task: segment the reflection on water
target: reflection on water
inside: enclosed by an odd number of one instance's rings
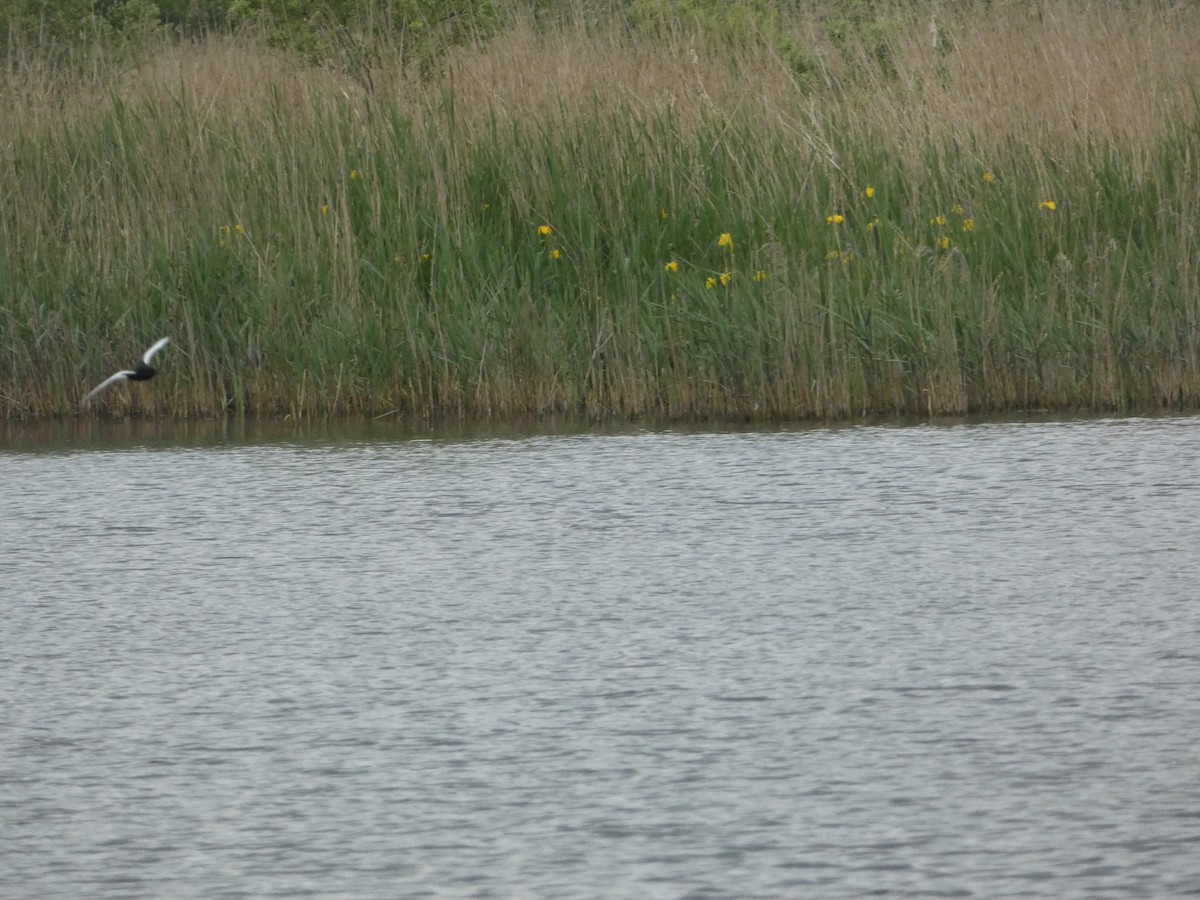
[[[1,455],[0,768],[0,881],[13,896],[824,896],[1171,896],[1199,885],[1200,614],[1195,603],[1200,539],[1200,418],[726,433],[664,432],[399,436],[377,423],[367,432],[137,434],[129,444],[110,432],[38,437],[9,431]]]
[[[600,426],[573,419],[544,418],[531,422],[500,425],[449,421],[433,423],[391,417],[379,419],[308,421],[227,417],[229,418],[183,420],[126,418],[122,419],[85,418],[40,420],[31,424],[0,420],[0,451],[37,453],[70,450],[122,449],[158,447],[253,445],[284,443],[306,446],[326,446],[366,442],[427,439],[449,442],[506,439],[523,439],[538,435],[607,434],[630,433],[636,429],[628,424],[617,423]]]

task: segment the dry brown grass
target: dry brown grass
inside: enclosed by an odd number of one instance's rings
[[[865,131],[886,135],[917,162],[929,140],[952,134],[978,144],[983,155],[1014,139],[1049,149],[1083,140],[1132,146],[1154,140],[1180,116],[1195,116],[1200,75],[1200,5],[1162,3],[1126,4],[1059,0],[1031,3],[1014,0],[933,13],[937,4],[905,12],[888,34],[892,72],[883,72],[860,44],[839,49],[821,32],[820,9],[787,22],[788,38],[807,52],[815,69],[802,80],[767,41],[748,48],[723,45],[711,35],[675,32],[649,38],[632,36],[621,26],[540,31],[529,19],[521,19],[497,41],[451,50],[440,77],[423,81],[401,66],[385,66],[369,73],[377,96],[418,113],[437,105],[446,90],[453,90],[457,112],[467,121],[497,114],[515,119],[557,118],[569,110],[586,116],[600,98],[637,114],[672,109],[681,125],[701,125],[701,111],[748,109],[785,127],[813,128],[818,141],[825,104],[851,104]],[[300,115],[338,105],[359,109],[370,100],[364,82],[334,68],[307,66],[249,36],[213,35],[202,43],[162,44],[134,67],[115,66],[100,49],[68,82],[35,51],[15,53],[0,83],[0,133],[49,125],[107,107],[115,95],[129,102],[166,103],[182,96],[212,117],[261,116],[273,101]],[[941,46],[931,47],[930,22],[936,23]]]
[[[935,50],[922,14],[890,33],[894,75],[882,72],[860,45],[840,51],[823,36],[816,17],[789,23],[795,43],[808,49],[817,68],[814,77],[804,83],[767,44],[743,53],[705,41],[701,35],[668,35],[654,41],[632,40],[623,32],[540,34],[526,22],[487,47],[459,49],[449,59],[449,74],[460,110],[503,110],[513,117],[556,116],[565,108],[588,112],[598,95],[615,98],[632,111],[656,112],[669,105],[684,122],[698,123],[697,110],[751,108],[766,119],[794,126],[822,124],[825,103],[852,104],[865,129],[888,136],[915,158],[924,158],[927,141],[951,134],[977,142],[984,154],[1014,139],[1051,149],[1083,140],[1129,146],[1151,142],[1171,126],[1173,118],[1197,114],[1196,86],[1200,77],[1200,7],[1193,4],[1135,3],[1117,11],[1112,4],[1052,0],[1037,4],[1020,2],[973,5],[961,16],[936,16],[941,46]],[[398,98],[409,95],[412,85],[382,80]]]

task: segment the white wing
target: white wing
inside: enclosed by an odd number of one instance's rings
[[[135,373],[129,370],[123,370],[116,373],[97,386],[85,396],[81,402],[83,404],[87,404],[91,399],[116,382],[129,377]]]
[[[149,365],[153,357],[170,343],[170,338],[164,337],[159,340],[150,347],[144,354],[141,360]]]

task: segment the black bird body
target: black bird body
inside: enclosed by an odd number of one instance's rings
[[[133,381],[142,381],[149,380],[157,373],[157,369],[145,362],[139,361],[132,370],[126,370],[122,374],[126,380]]]
[[[158,372],[151,364],[153,357],[170,343],[170,339],[165,337],[159,340],[146,351],[138,362],[130,369],[119,371],[91,390],[84,398],[82,402],[86,404],[105,389],[118,381],[147,381]]]

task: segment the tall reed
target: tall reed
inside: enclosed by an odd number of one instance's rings
[[[346,413],[504,417],[552,412],[613,416],[785,418],[1032,408],[1194,407],[1200,397],[1197,77],[1200,69],[1200,10],[1193,5],[1048,3],[972,5],[960,18],[937,19],[938,47],[928,37],[933,6],[893,19],[885,60],[874,42],[830,38],[817,19],[798,16],[759,38],[569,25],[543,30],[524,20],[488,44],[452,51],[434,79],[387,65],[361,79],[297,63],[246,38],[214,37],[199,45],[165,46],[134,70],[74,81],[30,65],[4,85],[0,104],[1,278],[0,406],[8,418],[76,414],[82,393],[161,334],[175,337],[158,380],[109,392],[98,407],[107,414],[216,415],[228,410],[298,417]]]

